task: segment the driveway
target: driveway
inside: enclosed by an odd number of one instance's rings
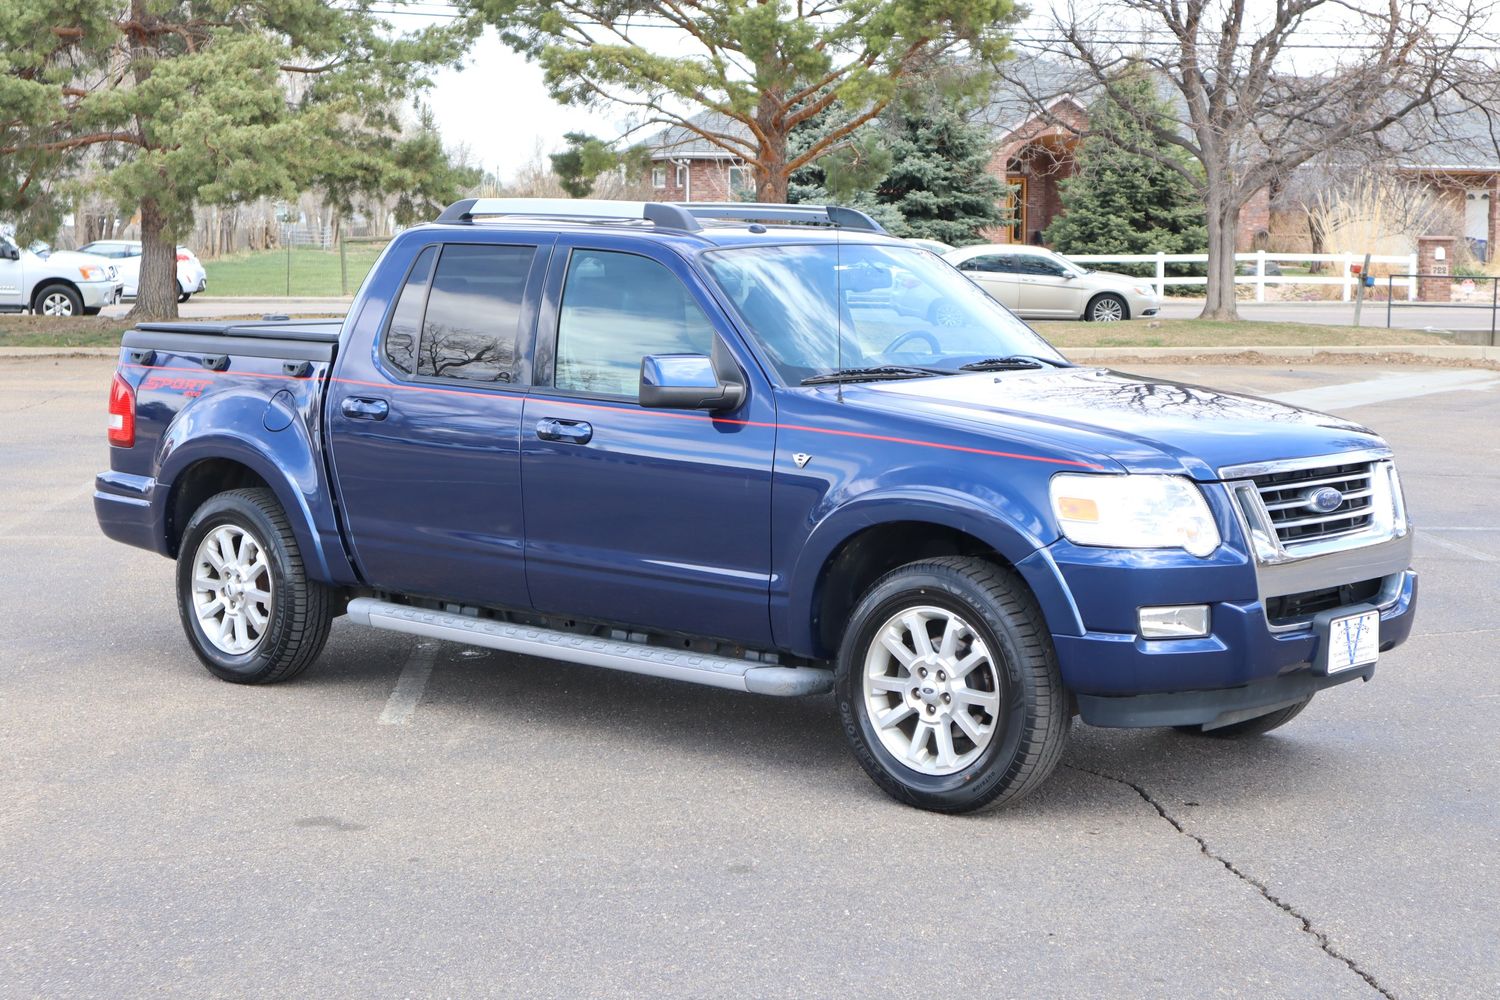
[[[169,562],[100,537],[89,506],[91,476],[107,463],[103,420],[108,361],[0,359],[5,472],[0,503],[0,995],[19,997],[229,996],[1084,997],[1426,998],[1500,996],[1500,751],[1494,714],[1500,706],[1500,534],[1494,514],[1500,467],[1493,431],[1500,390],[1492,381],[1404,383],[1373,394],[1365,383],[1427,369],[1215,367],[1151,370],[1229,388],[1300,396],[1379,428],[1395,445],[1416,519],[1423,602],[1412,641],[1383,659],[1373,683],[1330,690],[1281,732],[1232,744],[1162,731],[1104,731],[1076,725],[1061,768],[1043,791],[1013,808],[961,819],[915,812],[880,795],[846,752],[830,699],[779,701],[336,626],[323,660],[294,683],[258,689],[218,683],[194,660],[179,632]]]

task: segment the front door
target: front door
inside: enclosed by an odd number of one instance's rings
[[[1061,262],[1036,254],[1020,256],[1021,285],[1019,313],[1024,316],[1074,318],[1082,317],[1083,305],[1077,279]]]
[[[0,234],[0,247],[4,255],[0,255],[0,308],[13,309],[27,306],[24,296],[23,265],[19,259],[10,259],[12,254],[19,258],[20,252],[16,244],[7,237]]]
[[[723,341],[746,377],[748,393],[733,413],[642,408],[636,400],[642,356],[650,354],[709,354],[727,329],[723,314],[695,284],[684,263],[665,249],[654,257],[604,236],[559,241],[538,333],[538,380],[525,404],[521,447],[528,581],[534,606],[540,611],[764,645],[769,643],[770,489],[775,437],[773,399],[757,368],[729,337]]]
[[[366,582],[378,589],[492,606],[529,607],[523,564],[519,433],[529,371],[529,342],[551,247],[542,244],[435,243],[420,251],[373,345],[355,336],[328,391],[327,414],[340,499],[356,560]]]

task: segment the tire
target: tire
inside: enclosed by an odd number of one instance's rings
[[[69,286],[62,284],[48,284],[38,290],[33,299],[33,312],[38,315],[44,315],[58,317],[80,316],[83,311],[83,302],[78,292]]]
[[[184,533],[177,561],[177,593],[180,618],[193,650],[211,673],[223,680],[243,684],[264,684],[286,680],[297,675],[318,657],[330,631],[334,598],[330,589],[308,578],[290,523],[270,489],[256,488],[224,492],[209,499],[194,513]],[[242,572],[237,576],[218,567],[237,555]],[[216,639],[204,627],[213,625]],[[220,629],[228,621],[228,632]]]
[[[1091,300],[1085,310],[1084,319],[1091,322],[1115,322],[1129,319],[1129,309],[1127,303],[1121,296],[1111,293],[1106,293],[1097,296]]]
[[[855,608],[838,655],[834,688],[843,728],[856,759],[880,788],[899,802],[938,812],[961,813],[1020,798],[1040,785],[1055,768],[1065,747],[1071,712],[1047,628],[1031,593],[1013,573],[986,560],[966,557],[946,557],[907,564],[885,575],[871,587]],[[918,633],[902,619],[916,622],[934,653],[923,660]],[[893,629],[899,635],[900,655],[880,640]],[[956,639],[945,658],[943,637],[953,622]],[[951,668],[971,661],[966,675],[952,674]],[[957,717],[968,715],[967,728]]]
[[[177,300],[179,304],[186,303],[190,299],[192,294],[183,290],[179,284],[179,294]]]
[[[1247,720],[1204,731],[1201,726],[1178,726],[1174,728],[1183,733],[1218,739],[1231,739],[1263,735],[1286,724],[1302,712],[1312,700],[1312,695],[1300,702]]]

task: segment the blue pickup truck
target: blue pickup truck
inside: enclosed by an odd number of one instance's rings
[[[337,615],[370,627],[773,696],[833,693],[847,739],[863,768],[895,799],[954,813],[1021,797],[1058,764],[1073,717],[1105,727],[1170,726],[1218,738],[1260,734],[1289,721],[1321,690],[1373,674],[1378,657],[1408,637],[1416,603],[1411,526],[1389,447],[1361,425],[1265,400],[1072,364],[954,268],[845,207],[469,199],[393,239],[341,321],[142,325],[125,334],[109,400],[110,469],[96,479],[96,517],[107,536],[175,559],[180,618],[193,651],[216,677],[249,685],[289,679],[317,658]]]

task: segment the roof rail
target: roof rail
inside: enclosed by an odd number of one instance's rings
[[[510,216],[553,219],[647,221],[660,228],[689,232],[701,231],[700,219],[823,225],[881,233],[887,232],[865,212],[840,206],[805,205],[726,202],[670,203],[584,199],[502,198],[468,198],[453,203],[436,219],[438,223],[458,224],[471,223],[475,218]]]
[[[676,205],[652,202],[580,199],[502,198],[469,198],[453,203],[436,219],[437,223],[469,223],[479,217],[521,216],[537,218],[589,220],[648,221],[661,228],[693,232],[702,228],[692,215]]]
[[[779,204],[736,202],[676,203],[694,218],[772,222],[783,222],[830,225],[841,228],[856,229],[879,233],[886,233],[881,225],[864,212],[836,205]]]

